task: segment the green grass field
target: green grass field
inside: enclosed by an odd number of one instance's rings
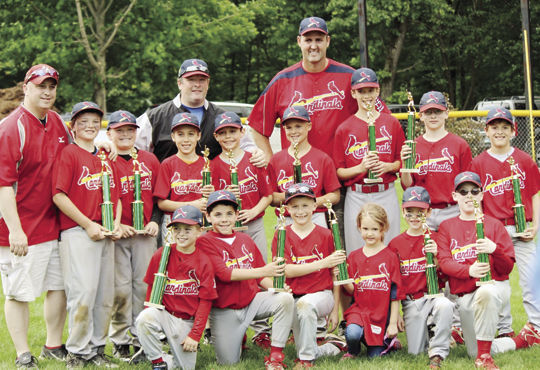
[[[385,357],[371,360],[361,357],[356,360],[343,363],[339,362],[340,356],[321,359],[316,362],[316,367],[323,369],[354,369],[359,368],[380,370],[385,369],[417,369],[426,368],[428,363],[427,353],[418,357],[407,354],[405,349]],[[213,348],[207,345],[201,345],[201,350],[198,355],[197,364],[197,369],[240,369],[247,370],[263,368],[264,357],[268,353],[251,344],[249,350],[244,352],[242,361],[234,366],[220,366],[216,363]],[[496,364],[501,368],[512,369],[530,369],[539,368],[540,346],[534,348],[501,354],[495,357]],[[29,341],[33,354],[37,357],[40,352],[46,336],[42,313],[43,298],[30,305],[31,315],[29,333]],[[517,334],[526,322],[527,318],[522,305],[521,290],[519,286],[517,269],[514,269],[510,277],[512,292],[511,300],[513,320],[513,329]],[[15,351],[9,336],[5,322],[2,303],[0,310],[0,369],[10,369],[14,368]],[[459,346],[452,349],[449,356],[443,364],[444,369],[473,369],[473,359],[468,357],[464,346]],[[265,225],[267,237],[270,245],[275,223],[275,217],[272,209],[268,209],[265,216]],[[296,357],[294,345],[286,345],[286,364],[290,367],[294,366],[293,362]],[[63,363],[43,360],[39,364],[41,369],[60,369],[65,368]],[[151,368],[149,364],[133,366],[118,362],[121,369],[146,369]],[[406,338],[404,333],[400,333],[399,338],[405,347],[406,345]],[[112,350],[110,343],[105,352],[111,354]],[[401,190],[398,185],[398,194],[401,199]],[[68,337],[66,324],[64,338]],[[403,219],[401,229],[405,228]],[[98,367],[87,367],[90,369]],[[251,332],[247,335],[251,337]]]

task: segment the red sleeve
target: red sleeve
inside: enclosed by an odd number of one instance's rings
[[[157,272],[163,249],[162,246],[154,253],[149,263],[146,274],[143,281],[147,284],[147,289],[145,301],[150,301],[151,293],[155,276],[154,274]]]
[[[278,113],[275,108],[277,100],[277,96],[279,89],[278,82],[274,81],[276,79],[277,75],[276,75],[263,92],[255,104],[248,118],[248,125],[259,133],[267,137],[270,137],[274,129],[274,125],[278,117]]]
[[[393,156],[393,161],[401,160],[400,154],[401,150],[402,147],[405,142],[405,136],[402,128],[399,122],[395,117],[391,116],[393,120],[395,120],[396,125],[396,129],[395,131],[396,137],[392,137],[393,148],[392,152]]]
[[[272,192],[279,192],[279,189],[277,183],[277,175],[275,167],[275,153],[270,160],[267,167],[267,171],[269,175],[269,185]]]
[[[258,180],[259,194],[262,198],[267,196],[272,195],[273,191],[270,184],[269,175],[269,170],[268,170],[264,168],[260,168],[254,167],[257,172],[259,181]]]
[[[200,299],[199,304],[197,310],[195,314],[194,321],[192,328],[188,336],[192,339],[198,342],[200,341],[203,332],[212,306],[212,300]]]
[[[225,264],[223,260],[223,256],[219,251],[217,246],[212,245],[212,242],[209,237],[202,236],[197,239],[196,244],[196,248],[200,247],[211,262],[214,269],[215,274],[221,281],[226,282],[231,282],[232,269],[229,269]]]
[[[342,168],[346,168],[345,161],[344,149],[344,145],[345,145],[342,133],[345,131],[343,130],[338,129],[335,136],[334,140],[333,153],[333,159],[335,164],[335,168],[337,169]]]
[[[168,166],[169,161],[166,160],[160,164],[159,172],[157,178],[154,189],[154,197],[161,199],[169,199],[170,189],[169,175]]]
[[[390,250],[392,257],[392,273],[391,275],[392,283],[396,285],[397,292],[396,295],[395,299],[391,299],[394,301],[400,301],[406,298],[405,297],[404,291],[402,286],[402,282],[400,268],[400,263],[397,254]]]
[[[337,173],[335,165],[331,158],[324,154],[323,164],[324,178],[324,186],[323,186],[325,193],[329,193],[341,188],[341,185],[337,176]]]
[[[461,144],[462,151],[460,154],[460,166],[461,172],[468,171],[470,170],[472,162],[472,155],[471,151],[470,146],[465,143],[464,142],[462,146]]]
[[[17,129],[17,125],[10,121],[5,121],[0,127],[0,186],[11,186],[18,180],[17,167],[17,162],[21,159],[22,155],[20,150],[21,144],[19,133]]]
[[[454,261],[451,254],[450,245],[450,234],[451,230],[446,230],[443,223],[439,229],[438,234],[437,240],[438,246],[438,253],[437,258],[439,262],[440,267],[443,273],[451,277],[454,277],[460,279],[470,279],[469,270],[470,265],[466,264],[462,264]]]
[[[55,162],[53,169],[52,192],[53,196],[59,193],[69,194],[73,180],[72,178],[74,173],[72,169],[72,153],[68,146],[57,159]]]

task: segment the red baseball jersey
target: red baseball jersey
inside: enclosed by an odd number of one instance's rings
[[[242,204],[242,209],[251,209],[257,205],[261,198],[271,195],[272,193],[269,183],[267,172],[265,168],[259,168],[250,163],[251,153],[244,152],[244,155],[237,165],[238,183],[240,191]],[[231,184],[230,171],[230,164],[225,162],[219,155],[210,162],[210,169],[213,183],[215,190],[222,190]],[[263,211],[252,220],[258,219],[264,215]]]
[[[97,157],[97,152],[91,153],[80,147],[76,144],[71,144],[62,151],[60,159],[55,162],[53,172],[52,189],[53,195],[60,193],[65,193],[77,208],[86,216],[94,222],[101,224],[102,220],[101,204],[103,203],[102,178],[102,167],[100,158]],[[113,174],[109,176],[110,196],[110,200],[113,204],[113,215],[116,216],[116,209],[120,196],[120,190],[118,174],[114,163],[106,159],[106,166],[109,173]],[[65,230],[79,225],[65,214],[60,211],[60,230]]]
[[[258,285],[261,279],[254,279],[238,281],[231,281],[232,269],[249,269],[261,267],[265,265],[263,258],[256,245],[248,235],[241,232],[235,232],[231,235],[223,235],[213,231],[209,231],[197,239],[196,246],[201,249],[211,262],[215,272],[218,297],[213,303],[213,307],[222,308],[240,309],[249,305],[259,290],[260,290]]]
[[[512,173],[510,168],[510,164],[506,161],[502,162],[485,151],[475,158],[472,163],[472,171],[480,175],[483,185],[484,192],[483,205],[485,213],[500,220],[514,220],[514,214],[513,207],[515,203],[512,182]],[[537,166],[528,154],[514,147],[511,155],[516,164],[519,176],[521,193],[527,221],[532,220],[532,197],[540,191],[540,174]]]
[[[139,163],[140,161],[141,191],[141,198],[143,202],[144,224],[150,223],[154,203],[153,192],[159,174],[160,164],[157,158],[153,153],[142,150],[137,150]],[[132,203],[134,200],[134,170],[133,159],[126,160],[120,155],[115,162],[120,183],[122,206],[122,214],[121,223],[127,225],[133,225],[132,210]]]
[[[477,260],[476,243],[476,222],[472,220],[463,221],[458,216],[442,222],[439,229],[437,241],[438,245],[438,260],[441,269],[448,277],[451,293],[457,295],[470,293],[477,289],[476,282],[478,280],[469,276],[469,266]],[[515,262],[514,249],[511,239],[501,222],[485,214],[484,223],[484,236],[496,243],[496,249],[489,257],[492,277],[494,280],[501,281],[507,280]]]
[[[201,300],[213,300],[217,298],[213,269],[210,262],[203,253],[196,249],[192,254],[186,254],[177,250],[176,244],[172,244],[167,267],[167,279],[164,291],[162,303],[167,311],[177,317],[194,317],[199,307]],[[159,248],[154,254],[151,259],[144,280],[148,285],[146,301],[149,301],[155,276],[158,271],[163,249]],[[206,320],[199,321],[199,327],[193,327],[191,332],[202,333]]]
[[[341,187],[336,171],[335,165],[329,156],[325,153],[317,148],[312,147],[300,160],[302,164],[302,182],[308,184],[314,192],[316,197],[319,197],[337,190]],[[294,183],[293,165],[294,157],[290,155],[286,149],[285,149],[273,155],[268,165],[268,170],[271,186],[273,191],[283,193]],[[325,212],[327,207],[318,207],[316,212]],[[279,214],[279,209],[276,209],[276,214]]]
[[[335,162],[336,168],[348,168],[353,167],[361,163],[369,150],[369,143],[368,124],[363,120],[353,115],[340,125],[335,135],[333,158]],[[401,148],[405,140],[404,134],[398,120],[389,114],[381,113],[375,122],[376,140],[376,144],[379,160],[385,162],[393,162],[400,159],[400,154]],[[367,177],[367,171],[343,182],[348,186],[354,184],[362,184],[365,177]],[[391,183],[395,181],[397,177],[395,173],[384,173],[381,177],[384,183]]]
[[[349,276],[354,279],[354,303],[344,312],[344,317],[348,324],[353,323],[363,327],[366,343],[371,346],[382,345],[390,309],[391,300],[401,300],[399,293],[401,289],[401,277],[398,258],[396,254],[388,248],[385,248],[373,256],[368,257],[364,255],[363,248],[352,252],[347,259]],[[396,288],[396,296],[392,297],[391,290],[394,284]]]
[[[21,104],[8,116],[0,122],[0,186],[14,187],[18,214],[23,230],[27,237],[29,246],[52,240],[58,239],[59,227],[57,209],[52,201],[51,182],[54,163],[59,154],[68,144],[70,140],[70,135],[58,114],[52,111],[48,111],[45,126]],[[4,219],[0,217],[0,246],[9,246],[9,231]]]
[[[276,120],[282,117],[285,110],[289,107],[295,105],[303,105],[309,113],[313,127],[308,136],[311,144],[331,156],[334,134],[336,129],[343,121],[357,110],[357,104],[351,95],[351,76],[355,69],[328,58],[329,63],[326,69],[318,73],[309,73],[303,69],[301,61],[281,71],[274,76],[257,101],[248,119],[249,125],[258,132],[267,137],[272,134]],[[282,128],[281,135],[282,148],[287,148],[289,144]],[[384,106],[381,101],[380,107]]]
[[[186,163],[175,154],[165,159],[161,164],[158,179],[154,191],[154,197],[161,199],[167,199],[180,202],[187,202],[196,200],[202,197],[201,186],[202,188],[202,172],[204,164],[204,160],[201,156],[194,162],[190,163]]]
[[[331,231],[318,225],[316,225],[309,235],[302,239],[293,230],[289,224],[286,228],[286,236],[284,253],[284,257],[287,264],[306,264],[321,260],[333,253],[334,249],[333,240]],[[286,279],[286,283],[290,286],[294,294],[299,295],[313,293],[324,290],[333,288],[333,283],[331,269],[323,269],[304,276]],[[277,256],[277,230],[272,241],[272,250],[273,256]]]
[[[471,149],[465,140],[458,136],[452,133],[448,133],[445,137],[435,142],[427,141],[422,135],[416,139],[416,163],[415,168],[419,169],[419,173],[412,173],[413,182],[411,186],[422,186],[429,192],[432,206],[436,208],[439,207],[443,208],[450,204],[456,203],[452,198],[452,193],[454,190],[454,179],[457,174],[469,170],[472,159]]]

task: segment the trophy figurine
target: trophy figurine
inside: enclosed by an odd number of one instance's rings
[[[302,171],[301,162],[298,156],[298,143],[294,142],[293,146],[294,160],[293,165],[294,183],[301,183],[302,181]]]

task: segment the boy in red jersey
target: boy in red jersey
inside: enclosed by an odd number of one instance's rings
[[[460,215],[441,223],[437,239],[438,245],[438,259],[442,272],[448,276],[451,293],[458,296],[456,302],[460,317],[465,343],[469,356],[476,356],[475,366],[479,368],[497,369],[491,354],[528,347],[530,344],[521,337],[494,339],[500,314],[510,295],[509,275],[514,265],[514,249],[510,237],[501,222],[488,215],[483,215],[484,238],[477,238],[477,212],[482,212],[481,208],[476,210],[474,203],[481,204],[483,196],[480,177],[474,172],[464,172],[457,175],[454,184],[453,198],[458,203]],[[482,263],[477,260],[477,253],[488,253],[490,263]],[[493,281],[476,286],[479,279],[485,276],[490,271]]]
[[[340,200],[340,184],[336,174],[335,166],[329,155],[309,144],[308,135],[312,128],[309,115],[304,106],[294,106],[286,109],[281,121],[288,141],[292,144],[287,148],[275,154],[271,159],[268,166],[271,187],[273,187],[273,205],[277,207],[284,202],[286,190],[294,184],[293,164],[295,160],[294,142],[297,144],[297,155],[301,163],[302,173],[302,183],[309,185],[316,197],[317,208],[311,219],[314,223],[323,227],[327,227],[324,215],[325,208],[322,204],[329,199],[334,205]]]
[[[120,221],[122,210],[120,198],[120,185],[115,167],[107,158],[106,169],[110,174],[110,196],[115,216],[113,233],[110,237],[106,236],[107,230],[102,224],[102,214],[100,205],[103,201],[103,192],[101,180],[102,162],[96,155],[98,151],[94,145],[94,140],[99,131],[103,112],[94,102],[80,102],[73,107],[71,122],[75,142],[64,149],[61,158],[55,163],[52,181],[53,201],[61,211],[60,218],[61,255],[64,273],[69,319],[69,333],[66,345],[68,351],[67,368],[82,366],[89,362],[99,366],[112,366],[111,362],[104,356],[104,351],[113,304],[114,292],[110,285],[114,278],[114,244],[112,238],[120,238]]]
[[[203,332],[212,304],[212,300],[217,298],[213,269],[209,259],[195,246],[197,238],[201,235],[202,213],[195,206],[185,205],[175,211],[171,220],[167,227],[171,228],[173,242],[167,265],[167,278],[162,301],[163,309],[151,306],[144,309],[137,318],[136,323],[139,335],[139,339],[146,356],[152,363],[152,369],[167,369],[169,362],[170,368],[195,369],[198,344]],[[163,248],[159,248],[152,257],[146,274],[145,281],[148,285],[146,301],[150,301],[154,281],[162,256]],[[164,334],[173,354],[173,361],[169,361],[162,351],[162,338]]]
[[[159,208],[165,212],[162,225],[162,236],[167,234],[166,226],[170,220],[170,217],[175,210],[184,205],[192,205],[203,211],[207,200],[202,197],[213,191],[213,187],[209,184],[205,189],[202,185],[202,170],[205,162],[203,158],[196,153],[197,143],[201,135],[199,121],[195,115],[190,113],[177,113],[171,123],[171,136],[177,147],[178,152],[164,160],[161,164],[159,175],[154,192]]]
[[[210,194],[207,207],[208,220],[212,223],[213,229],[200,237],[197,241],[197,245],[211,261],[215,272],[218,297],[214,302],[210,317],[211,332],[218,364],[229,365],[237,363],[240,359],[242,348],[242,340],[249,325],[254,319],[258,320],[273,317],[271,350],[269,356],[265,358],[265,369],[283,369],[284,349],[292,325],[294,300],[290,293],[274,293],[268,290],[274,286],[271,277],[284,275],[285,264],[279,265],[280,259],[266,265],[254,241],[246,234],[232,231],[238,216],[236,196],[228,191],[220,190]]]
[[[267,244],[262,216],[272,200],[272,195],[266,170],[255,166],[250,161],[251,153],[244,151],[240,146],[240,141],[245,133],[240,117],[235,112],[225,112],[216,116],[214,135],[223,151],[211,161],[212,184],[216,190],[227,190],[233,192],[237,198],[241,199],[241,209],[238,219],[248,228],[245,232],[254,240],[266,264],[267,258]],[[231,185],[231,161],[234,161],[234,165],[237,169],[238,185]]]
[[[359,211],[365,203],[372,202],[379,204],[386,210],[389,218],[389,229],[385,237],[386,243],[399,234],[400,224],[399,204],[393,182],[397,179],[396,173],[400,167],[399,151],[405,140],[403,131],[397,119],[374,108],[380,91],[378,80],[374,71],[368,68],[360,68],[353,73],[351,80],[351,94],[357,101],[358,111],[342,123],[337,130],[335,136],[333,157],[336,164],[338,178],[347,186],[344,213],[345,243],[348,254],[363,246],[363,240],[355,221]],[[369,151],[368,114],[371,107],[375,127],[376,153]],[[373,184],[365,182],[370,169],[383,182]]]
[[[431,211],[429,194],[425,188],[418,186],[414,186],[406,189],[403,194],[402,206],[404,217],[408,225],[408,229],[393,239],[387,246],[399,256],[402,284],[402,293],[405,297],[402,301],[403,318],[407,340],[408,352],[415,355],[424,352],[427,346],[430,360],[430,368],[439,368],[442,362],[449,354],[450,337],[454,304],[448,298],[441,296],[430,298],[424,296],[428,293],[426,275],[426,253],[433,253],[435,259],[437,255],[437,245],[432,235],[429,242],[425,244],[424,239],[424,226],[422,222],[422,217],[428,217]],[[434,334],[428,337],[428,330]],[[429,327],[428,321],[433,327]]]
[[[128,111],[115,111],[110,116],[106,133],[119,152],[115,164],[120,181],[121,197],[123,206],[121,222],[122,238],[115,241],[115,281],[114,286],[115,296],[109,337],[113,344],[113,355],[124,360],[130,359],[130,345],[134,346],[134,354],[138,351],[139,345],[134,321],[142,309],[147,287],[143,280],[149,261],[156,249],[156,236],[159,230],[159,212],[154,212],[153,189],[158,178],[160,164],[155,155],[149,152],[136,149],[134,145],[137,130],[136,117]],[[134,161],[132,156],[134,150],[139,161],[141,198],[143,202],[143,220],[144,228],[143,233],[137,233],[134,228],[132,206],[134,199]],[[129,330],[132,337],[127,334]]]
[[[429,91],[423,95],[420,101],[419,119],[425,125],[425,133],[416,139],[416,154],[415,167],[420,173],[401,173],[401,182],[404,188],[411,186],[422,186],[428,191],[431,199],[431,214],[427,221],[429,227],[436,231],[442,221],[458,215],[459,209],[451,196],[453,189],[453,181],[456,175],[469,169],[472,158],[470,147],[464,139],[447,131],[445,124],[448,117],[448,109],[446,100],[443,94],[437,91]],[[401,150],[401,156],[402,162],[410,156],[411,150],[408,145],[404,144]]]
[[[285,272],[286,280],[292,291],[295,302],[295,312],[292,326],[298,357],[298,361],[295,369],[312,367],[314,360],[320,357],[337,355],[345,345],[345,343],[328,342],[320,346],[317,345],[316,333],[318,320],[328,318],[330,332],[334,330],[338,322],[339,295],[339,286],[333,286],[332,268],[345,261],[345,251],[334,251],[334,245],[331,231],[313,223],[311,218],[316,208],[316,196],[308,184],[299,183],[288,186],[285,196],[286,207],[293,221],[292,225],[286,226],[286,235],[284,255],[286,263]],[[273,240],[272,247],[273,255],[277,255],[277,233]]]
[[[523,298],[523,304],[528,317],[528,322],[519,334],[528,340],[532,344],[540,344],[540,302],[533,294],[535,282],[533,278],[537,250],[534,240],[539,227],[540,207],[540,173],[536,164],[528,154],[511,146],[511,140],[516,134],[515,124],[511,112],[504,108],[492,108],[488,113],[486,124],[486,133],[491,143],[491,147],[473,160],[472,169],[480,175],[484,188],[484,205],[485,213],[501,221],[512,238]],[[525,230],[525,235],[520,237],[515,236],[516,231],[514,213],[514,196],[512,184],[512,174],[510,161],[514,162],[519,178],[521,196],[525,211],[525,217],[528,224]],[[499,325],[499,335],[508,333],[513,334],[510,307],[509,301],[504,310],[504,317]]]

